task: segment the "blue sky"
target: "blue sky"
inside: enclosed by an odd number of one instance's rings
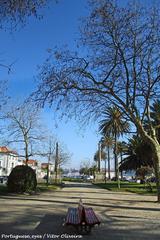
[[[50,7],[42,11],[43,15],[43,19],[39,20],[33,17],[29,18],[26,26],[12,33],[2,30],[0,32],[1,45],[0,46],[0,60],[2,63],[9,64],[14,63],[12,67],[12,71],[9,75],[5,69],[0,68],[1,80],[5,79],[9,79],[9,87],[8,91],[14,102],[15,101],[26,98],[34,89],[36,85],[33,79],[38,75],[37,65],[42,65],[47,56],[47,49],[66,44],[73,49],[76,44],[75,40],[78,36],[79,28],[78,30],[79,22],[79,18],[87,15],[87,0],[62,0],[57,4],[51,4]],[[54,120],[54,114],[52,109],[43,109],[43,120],[46,126],[53,131],[56,136],[64,143],[72,154],[71,167],[79,167],[82,160],[92,160],[94,154],[97,149],[97,142],[100,137],[96,132],[96,126],[94,123],[83,130],[80,130],[79,124],[73,120],[69,120],[69,123],[62,122],[58,122],[58,127],[55,128],[56,123]]]
[[[6,64],[14,63],[12,67],[12,71],[9,75],[5,69],[0,68],[0,80],[7,79],[9,80],[9,93],[14,101],[25,98],[34,90],[36,85],[34,80],[38,73],[37,66],[43,64],[43,63],[47,57],[47,49],[57,46],[59,47],[67,44],[70,49],[74,49],[76,45],[75,39],[77,39],[79,32],[79,27],[80,23],[79,18],[87,16],[88,11],[87,4],[87,0],[60,0],[58,4],[50,4],[50,6],[42,10],[43,19],[39,20],[33,17],[29,18],[25,27],[19,29],[12,33],[2,30],[0,32],[1,45],[0,46],[0,62]],[[58,121],[58,128],[54,128],[57,123],[54,119],[54,113],[51,109],[45,108],[43,111],[43,119],[44,123],[67,147],[72,154],[72,160],[70,166],[73,167],[79,167],[81,161],[90,159],[91,161],[97,148],[97,144],[100,137],[97,133],[97,124],[94,123],[83,130],[80,130],[79,124],[73,120],[71,120],[67,123]],[[140,1],[145,4],[151,4],[150,0]],[[127,1],[121,1],[118,3],[123,4]]]

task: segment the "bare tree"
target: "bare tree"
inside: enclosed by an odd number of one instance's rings
[[[7,119],[7,124],[6,128],[7,132],[5,135],[6,140],[7,139],[6,143],[9,144],[16,144],[16,146],[20,147],[21,152],[23,152],[19,155],[24,158],[25,158],[26,165],[30,157],[34,155],[39,154],[38,146],[37,145],[41,143],[43,140],[45,136],[42,132],[42,126],[40,123],[39,112],[35,106],[28,103],[26,105],[26,103],[16,107],[12,107],[5,115],[6,121]]]
[[[57,155],[58,153],[57,167],[60,168],[65,165],[68,164],[69,160],[70,162],[71,155],[66,148],[62,143],[58,143],[57,141],[58,147],[58,151]],[[54,158],[56,162],[56,153],[54,157]]]
[[[47,158],[47,185],[49,184],[49,180],[51,172],[51,165],[52,167],[55,163],[55,153],[56,139],[54,135],[52,134],[53,135],[49,135],[45,138],[45,142],[44,140],[43,145],[41,145],[41,150],[39,147],[39,152],[38,150],[37,155],[41,156],[42,157]]]
[[[0,27],[3,28],[7,26],[12,30],[16,28],[17,28],[18,25],[23,25],[25,24],[28,17],[32,16],[39,17],[39,18],[43,16],[40,13],[40,9],[45,7],[50,2],[56,2],[56,0],[32,0],[1,0],[0,3]]]
[[[0,3],[0,29],[5,29],[11,31],[17,30],[18,27],[23,26],[26,24],[28,18],[32,16],[39,18],[39,19],[43,17],[43,14],[41,10],[45,8],[45,6],[49,6],[49,3],[54,3],[59,1],[56,0],[1,0]],[[2,61],[0,61],[0,67],[5,68],[9,72],[11,71],[12,65],[15,63],[7,64],[6,64]]]
[[[55,174],[55,182],[58,182],[58,175],[60,172],[60,168],[69,162],[71,155],[65,148],[63,144],[58,142],[57,138],[54,135],[54,134],[46,136],[48,135],[46,134],[45,140],[43,143],[43,145],[41,144],[38,151],[37,150],[36,154],[42,157],[47,158],[48,163],[47,164],[47,185],[49,182],[50,170],[50,166],[52,165],[54,166],[54,170],[52,170]]]
[[[71,156],[65,149],[63,145],[58,143],[59,142],[56,142],[55,153],[53,156],[54,162],[54,166],[55,178],[55,182],[58,183],[58,174],[60,174],[60,169],[62,166],[67,164],[71,157]]]
[[[150,106],[152,102],[160,97],[160,10],[159,3],[155,6],[148,8],[140,5],[139,1],[131,3],[131,2],[122,7],[115,2],[110,0],[90,0],[91,13],[89,17],[85,19],[81,31],[82,48],[84,46],[88,56],[82,57],[82,54],[73,53],[67,50],[63,51],[54,51],[55,58],[51,57],[43,64],[40,76],[41,80],[37,91],[34,95],[39,103],[43,105],[47,102],[56,104],[56,109],[70,110],[70,113],[79,114],[85,119],[93,117],[97,119],[101,114],[99,113],[112,104],[117,107],[124,113],[126,120],[129,120],[146,143],[150,144],[154,158],[154,167],[157,180],[157,184],[158,202],[160,202],[160,146],[156,134],[156,130],[160,125],[153,125],[150,115]],[[146,130],[143,124],[146,117],[149,123],[149,130]]]

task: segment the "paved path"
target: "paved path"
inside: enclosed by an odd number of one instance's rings
[[[41,193],[40,195],[28,196],[23,195],[21,196],[0,196],[0,239],[12,239],[16,235],[14,234],[25,235],[20,239],[69,239],[108,240],[123,240],[156,239],[160,239],[160,205],[156,203],[156,197],[138,195],[130,193],[118,193],[105,190],[96,187],[90,184],[86,184],[66,183],[65,187],[61,190],[50,192]],[[86,236],[79,236],[72,227],[63,227],[62,225],[64,217],[69,206],[77,206],[80,197],[82,198],[85,205],[88,206],[92,206],[101,219],[102,223],[98,228],[98,226],[93,229],[91,234]],[[7,234],[13,234],[8,238],[7,238]]]

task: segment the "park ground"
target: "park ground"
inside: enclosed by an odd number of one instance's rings
[[[136,240],[143,239],[160,239],[160,205],[156,201],[156,196],[150,195],[143,195],[127,192],[115,192],[100,188],[90,183],[72,183],[66,182],[65,186],[61,189],[47,191],[43,191],[36,195],[0,195],[0,239],[19,239],[43,239],[74,239],[93,240],[91,239],[100,240],[118,240],[116,239],[125,240],[132,239]],[[75,228],[63,226],[63,223],[68,207],[76,207],[81,197],[85,206],[92,207],[101,220],[101,225],[93,228],[91,234],[82,236],[73,229]]]

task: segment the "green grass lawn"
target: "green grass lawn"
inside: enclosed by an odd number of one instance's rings
[[[136,193],[141,194],[151,194],[155,195],[157,191],[156,188],[156,184],[154,183],[151,184],[152,190],[152,192],[150,188],[147,184],[132,183],[130,182],[121,182],[120,185],[120,189],[118,189],[118,187],[117,182],[107,182],[106,184],[104,183],[93,183],[96,185],[102,188],[113,191],[124,191]]]
[[[37,190],[40,191],[54,191],[52,190],[60,189],[62,186],[62,184],[51,184],[47,185],[46,183],[39,183],[37,186]]]
[[[51,184],[47,186],[45,183],[42,183],[37,185],[37,190],[38,192],[51,191],[58,189],[62,186],[61,185],[57,185]],[[3,195],[8,193],[7,186],[5,185],[0,185],[0,195]]]
[[[76,182],[84,182],[84,180],[83,179],[79,179],[67,177],[65,177],[61,180],[63,181]]]

